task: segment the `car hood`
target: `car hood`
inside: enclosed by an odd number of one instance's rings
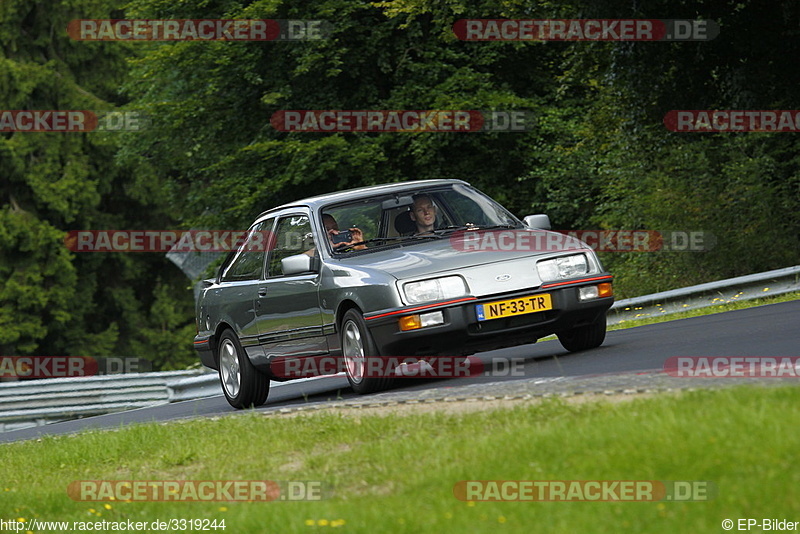
[[[541,285],[530,258],[567,251],[587,250],[589,246],[575,238],[560,233],[541,230],[529,230],[505,229],[500,230],[462,232],[438,239],[433,239],[389,249],[340,259],[340,264],[360,269],[377,269],[392,275],[401,280],[424,278],[437,275],[457,273],[465,276],[475,294],[484,293],[477,287],[486,287],[487,292],[496,292],[495,284],[485,278],[490,275],[492,280],[508,271],[517,281],[498,285],[501,290],[515,290],[517,286],[528,287]]]

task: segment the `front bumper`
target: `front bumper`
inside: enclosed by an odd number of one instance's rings
[[[202,364],[205,366],[218,371],[218,365],[214,356],[215,348],[215,339],[211,334],[203,335],[199,334],[195,336],[193,344],[194,348],[197,352]]]
[[[383,310],[365,315],[365,319],[382,356],[464,355],[533,342],[542,337],[592,323],[602,316],[614,302],[613,296],[581,301],[578,296],[580,287],[613,281],[611,275],[604,274],[598,276],[543,285],[539,288],[477,299],[473,297],[425,305]],[[544,311],[484,321],[478,321],[475,305],[500,300],[540,295],[545,293],[550,294],[552,301],[552,309]],[[409,314],[443,311],[444,324],[405,331],[400,330],[399,319]]]

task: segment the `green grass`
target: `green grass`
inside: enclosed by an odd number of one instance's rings
[[[800,477],[796,459],[800,444],[800,387],[740,387],[645,398],[613,404],[603,402],[571,403],[555,400],[504,409],[464,414],[431,413],[396,416],[368,415],[354,410],[295,417],[268,417],[252,413],[214,419],[196,419],[181,423],[153,424],[0,446],[0,519],[14,518],[80,521],[147,521],[186,518],[226,519],[226,532],[491,532],[721,532],[720,522],[726,518],[771,518],[800,519],[800,501],[795,497]],[[336,488],[333,498],[317,502],[217,503],[111,502],[108,509],[98,502],[76,502],[67,497],[66,486],[74,480],[281,480],[320,481]],[[453,496],[453,487],[459,480],[678,480],[714,482],[719,493],[707,502],[461,502]]]

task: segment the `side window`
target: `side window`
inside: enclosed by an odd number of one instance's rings
[[[221,281],[236,281],[257,280],[261,278],[268,241],[267,235],[274,219],[269,219],[258,224],[249,230],[245,241],[237,251],[232,259],[224,269],[221,276]]]
[[[315,246],[309,218],[305,215],[293,215],[279,219],[274,235],[275,239],[274,246],[271,250],[269,259],[268,276],[283,276],[281,260],[287,257],[311,251]]]

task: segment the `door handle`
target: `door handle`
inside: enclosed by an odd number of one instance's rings
[[[261,287],[258,289],[258,293],[259,297],[265,297],[267,294],[267,287]]]

